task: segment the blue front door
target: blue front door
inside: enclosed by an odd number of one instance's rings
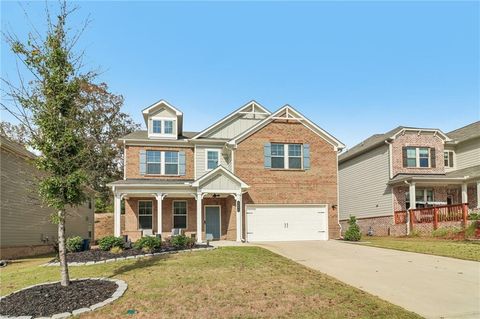
[[[216,206],[207,206],[206,208],[205,206],[206,226],[206,234],[210,234],[212,235],[214,239],[220,239],[220,207]]]

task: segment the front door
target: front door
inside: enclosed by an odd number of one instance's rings
[[[205,206],[206,228],[207,239],[209,237],[208,234],[211,234],[214,239],[220,239],[221,230],[220,229],[220,206]]]

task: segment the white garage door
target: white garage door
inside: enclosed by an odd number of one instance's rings
[[[256,241],[284,241],[307,240],[328,240],[327,217],[327,205],[246,205],[246,223],[247,241],[255,242]]]

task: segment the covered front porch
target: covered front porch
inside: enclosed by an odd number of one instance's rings
[[[206,240],[233,240],[239,242],[243,240],[242,193],[249,187],[230,172],[220,166],[195,181],[154,179],[128,180],[119,181],[111,184],[115,196],[114,205],[114,236],[126,235],[133,241],[145,236],[154,236],[159,235],[163,238],[168,238],[174,233],[181,233],[194,238],[200,243]],[[122,211],[122,202],[124,203],[125,225],[123,230],[120,222]]]

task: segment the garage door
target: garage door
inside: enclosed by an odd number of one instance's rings
[[[255,242],[256,241],[284,241],[307,240],[328,240],[327,217],[327,205],[246,205],[246,223],[247,241]]]

